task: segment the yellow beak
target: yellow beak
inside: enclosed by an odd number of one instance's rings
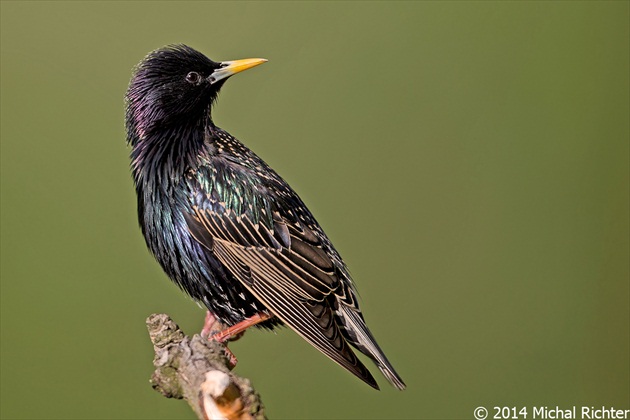
[[[261,58],[251,58],[249,59],[244,59],[232,61],[227,61],[221,62],[221,68],[217,69],[210,75],[208,79],[212,85],[213,84],[235,74],[267,62],[268,60]]]

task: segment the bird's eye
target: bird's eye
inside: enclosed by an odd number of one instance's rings
[[[186,76],[186,81],[190,83],[194,84],[198,83],[201,78],[201,76],[196,72],[189,72]]]

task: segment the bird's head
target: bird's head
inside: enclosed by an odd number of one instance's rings
[[[201,122],[204,117],[209,115],[210,108],[225,80],[235,74],[268,61],[259,58],[220,62],[214,62],[199,52],[185,45],[174,45],[162,48],[152,52],[136,66],[126,96],[126,122],[129,142],[142,138],[151,130],[158,128],[166,128],[170,125]]]

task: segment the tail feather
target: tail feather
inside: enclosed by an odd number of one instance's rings
[[[372,359],[389,382],[396,388],[400,390],[405,390],[406,386],[402,379],[397,373],[380,348],[364,321],[360,313],[355,309],[341,303],[340,308],[338,313],[342,321],[346,338],[350,343],[364,354]]]

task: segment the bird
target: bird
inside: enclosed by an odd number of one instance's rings
[[[215,319],[228,328],[209,337],[222,342],[252,326],[269,330],[286,325],[322,353],[375,389],[380,388],[371,373],[355,354],[353,348],[370,358],[394,387],[402,391],[406,386],[380,348],[366,324],[358,303],[356,287],[342,258],[302,200],[285,180],[244,144],[214,123],[211,111],[227,78],[268,61],[260,58],[215,62],[186,44],[173,44],[154,50],[135,66],[125,97],[125,123],[131,170],[136,192],[139,224],[147,246],[169,278],[208,311],[204,331]]]

